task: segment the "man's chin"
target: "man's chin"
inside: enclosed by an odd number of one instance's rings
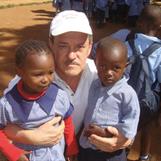
[[[77,76],[81,74],[82,72],[79,70],[66,70],[65,72],[67,76]]]

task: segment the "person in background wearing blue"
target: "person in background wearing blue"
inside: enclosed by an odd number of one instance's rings
[[[148,0],[126,0],[127,5],[129,6],[128,17],[128,23],[129,27],[134,27],[136,24],[138,18],[143,8],[151,2]]]
[[[125,23],[127,20],[127,18],[129,7],[126,2],[128,0],[115,0],[117,7],[117,13],[116,22]]]
[[[105,13],[107,8],[108,2],[108,0],[95,0],[96,15],[96,24],[99,29],[100,26],[101,28],[103,24],[105,19]]]
[[[70,10],[72,7],[72,0],[54,0],[52,1],[52,5],[55,9],[56,7],[56,14],[62,11],[66,10]]]
[[[49,49],[47,45],[43,42],[35,40],[28,40],[23,43],[17,48],[16,53],[15,60],[17,73],[21,78],[17,84],[13,88],[0,99],[0,128],[2,129],[9,123],[13,123],[19,126],[24,129],[32,129],[36,128],[46,122],[50,120],[56,116],[62,117],[65,122],[65,132],[66,152],[65,154],[69,161],[73,161],[76,156],[78,152],[78,148],[76,142],[74,127],[71,116],[73,109],[74,109],[68,98],[67,94],[56,85],[53,83],[54,65],[54,61],[52,53]],[[24,155],[21,156],[20,161],[26,161],[26,157],[31,161],[65,161],[64,153],[65,143],[63,137],[60,142],[53,146],[40,146],[24,144],[13,142],[17,147],[29,152],[26,156]]]
[[[138,98],[136,93],[132,87],[128,84],[126,79],[124,76],[124,72],[128,63],[127,54],[127,49],[126,45],[122,42],[116,39],[109,37],[105,38],[100,40],[97,46],[96,53],[96,59],[95,61],[98,73],[99,79],[95,80],[92,84],[90,88],[88,100],[88,104],[84,120],[84,128],[79,140],[80,146],[80,153],[78,156],[78,161],[126,161],[126,154],[124,149],[122,149],[109,153],[100,150],[94,145],[90,143],[89,136],[95,134],[105,137],[110,137],[108,133],[104,128],[109,125],[116,127],[125,137],[133,140],[137,132],[137,127],[139,120],[140,108]]]
[[[140,32],[135,34],[135,37],[134,41],[135,45],[141,54],[142,53],[154,42],[161,43],[161,41],[158,37],[161,30],[161,10],[160,6],[154,5],[147,5],[142,11],[137,23],[137,27],[139,28]],[[151,143],[151,122],[153,122],[158,114],[159,114],[159,111],[156,111],[156,115],[151,116],[150,112],[143,109],[141,109],[140,117],[139,128],[141,131],[141,141],[140,156],[139,161],[149,161],[150,159],[149,155],[150,151]],[[150,80],[152,80],[152,83],[157,82],[155,91],[159,93],[161,91],[160,87],[161,83],[161,47],[154,51],[150,56],[149,56],[147,60],[150,67]],[[129,57],[133,55],[133,53],[130,47],[127,42],[128,48],[128,53]]]
[[[121,29],[115,32],[110,35],[106,36],[106,37],[110,36],[111,37],[119,40],[125,42],[128,35],[131,31],[129,30],[131,29],[128,29],[124,28],[126,29]],[[95,43],[94,43],[92,47],[92,52],[91,50],[90,58],[95,60],[96,56],[96,49],[99,42],[99,41]]]

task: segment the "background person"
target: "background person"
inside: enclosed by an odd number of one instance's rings
[[[152,5],[147,5],[142,11],[137,23],[137,27],[138,27],[140,32],[136,33],[135,36],[134,43],[140,54],[142,54],[151,44],[156,43],[161,43],[161,41],[159,38],[159,32],[161,29],[161,10],[160,6]],[[140,117],[139,126],[139,130],[141,130],[141,141],[140,156],[139,161],[149,161],[150,159],[149,155],[151,146],[151,141],[152,137],[151,132],[152,124],[151,124],[157,117],[158,116],[160,107],[158,105],[158,108],[154,110],[153,114],[152,111],[148,108],[144,108],[147,106],[140,106],[141,110]],[[155,81],[155,89],[151,88],[156,92],[156,94],[158,97],[160,92],[161,76],[161,54],[160,56],[161,51],[161,47],[157,49],[150,55],[149,55],[147,60],[149,67],[149,73],[148,78],[152,81],[150,85],[154,84]],[[128,53],[129,57],[133,55],[133,52],[130,46],[128,44]],[[156,100],[155,98],[155,102],[158,102],[157,98]]]

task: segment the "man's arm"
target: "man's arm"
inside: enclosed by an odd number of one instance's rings
[[[48,146],[50,145],[54,145],[58,143],[62,137],[64,132],[64,124],[63,120],[62,123],[58,126],[54,127],[54,125],[58,123],[61,119],[61,117],[55,117],[55,118],[48,122],[35,129],[31,130],[25,130],[17,126],[12,124],[7,126],[4,130],[8,138],[12,139],[11,140],[25,144],[38,145],[44,145]]]
[[[105,152],[111,152],[121,149],[128,147],[132,142],[132,140],[130,139],[125,138],[123,134],[120,132],[114,127],[109,126],[108,128],[107,126],[107,131],[111,133],[114,136],[109,138],[105,137],[101,137],[96,135],[91,135],[89,138],[90,143],[93,144],[99,149]]]

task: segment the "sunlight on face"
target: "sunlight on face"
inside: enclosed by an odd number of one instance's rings
[[[89,37],[87,34],[76,32],[69,32],[55,37],[54,39],[54,43],[52,45],[52,49],[54,54],[56,70],[59,76],[65,79],[68,77],[79,76],[85,68],[86,60],[90,53],[92,45],[92,43],[89,39]]]

